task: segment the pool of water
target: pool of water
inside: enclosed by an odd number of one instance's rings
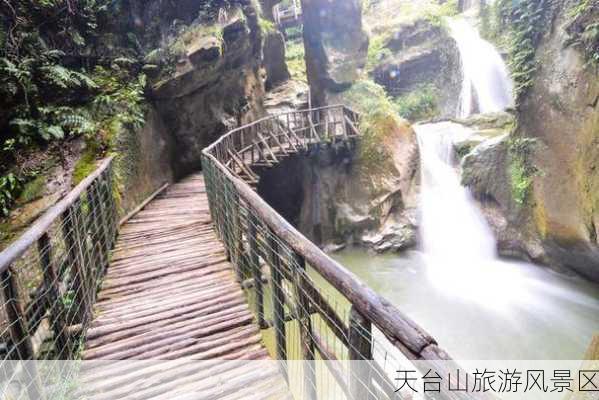
[[[575,277],[563,276],[548,269],[521,262],[496,261],[493,265],[480,266],[479,271],[470,271],[448,266],[443,270],[428,267],[424,253],[412,251],[399,255],[374,255],[362,249],[347,249],[331,255],[376,291],[389,300],[431,334],[453,358],[467,360],[533,360],[574,360],[583,358],[594,334],[599,334],[599,286]]]

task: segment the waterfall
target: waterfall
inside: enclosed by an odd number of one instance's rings
[[[501,111],[513,104],[513,84],[511,80],[505,63],[498,51],[492,44],[481,38],[479,34],[465,19],[449,19],[448,22],[451,35],[457,43],[461,59],[462,73],[462,87],[460,95],[460,103],[457,117],[466,118],[475,112],[484,113]]]
[[[472,134],[470,129],[451,122],[442,122],[415,126],[420,150],[421,168],[421,196],[420,203],[421,221],[420,232],[421,242],[430,278],[433,284],[453,295],[467,298],[491,307],[501,307],[517,298],[522,298],[515,272],[498,259],[496,252],[496,242],[493,233],[471,195],[468,189],[461,185],[459,172],[456,166],[453,145],[456,140],[463,140]],[[510,287],[510,292],[506,294],[505,287]]]
[[[471,134],[468,128],[449,122],[415,126],[420,149],[421,167],[421,226],[423,247],[430,256],[449,264],[479,264],[481,260],[494,259],[496,251],[496,243],[493,235],[483,216],[478,209],[467,188],[463,187],[460,182],[460,176],[454,165],[453,141]]]

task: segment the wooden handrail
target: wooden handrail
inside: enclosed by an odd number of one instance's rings
[[[352,273],[331,258],[289,223],[268,204],[244,181],[238,177],[219,160],[216,153],[219,145],[228,140],[234,143],[233,135],[259,123],[282,116],[296,114],[312,115],[316,111],[337,108],[343,109],[344,114],[357,115],[354,111],[340,105],[334,105],[320,108],[284,113],[264,118],[233,130],[205,149],[203,153],[233,185],[241,198],[248,204],[256,214],[278,237],[306,260],[308,264],[349,300],[356,310],[378,327],[391,343],[398,347],[409,357],[415,359],[450,359],[446,352],[439,348],[434,338],[397,308],[362,282]]]
[[[8,247],[0,253],[0,273],[6,272],[10,265],[23,255],[31,246],[36,245],[37,242],[56,220],[72,205],[77,201],[80,197],[101,174],[108,169],[115,157],[110,156],[101,161],[97,168],[94,172],[84,179],[61,200],[47,210],[14,242]]]
[[[342,293],[356,308],[359,312],[372,321],[393,344],[399,344],[408,349],[414,358],[424,358],[421,354],[428,346],[436,345],[436,341],[425,331],[393,305],[362,282],[351,272],[331,258],[296,229],[279,214],[242,180],[238,178],[220,164],[217,159],[210,154],[204,154],[211,159],[223,174],[232,182],[239,194],[251,207],[273,232],[292,248],[306,259],[307,263],[326,279],[330,284]],[[442,359],[446,358],[445,352],[436,352]]]

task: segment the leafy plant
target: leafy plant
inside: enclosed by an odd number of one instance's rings
[[[508,153],[510,157],[509,172],[512,195],[515,201],[519,205],[524,205],[528,200],[532,187],[534,177],[540,173],[539,169],[532,163],[533,154],[537,145],[536,139],[530,138],[518,137],[510,139],[508,146]]]
[[[533,77],[538,65],[535,60],[536,48],[542,36],[550,26],[549,20],[553,12],[553,0],[523,0],[519,1],[507,0],[500,0],[497,5],[496,16],[499,20],[498,24],[509,34],[509,64],[512,77],[515,83],[516,104],[519,104],[533,83]]]
[[[399,119],[393,103],[382,86],[369,79],[356,82],[350,89],[343,94],[343,102],[360,113],[360,130],[362,134],[360,149],[358,155],[358,163],[365,176],[380,176],[389,170],[388,165],[390,158],[384,143],[385,137],[399,127]]]
[[[3,176],[0,176],[0,213],[5,216],[8,215],[10,209],[15,199],[17,190],[20,190],[21,182],[14,173],[9,173]]]
[[[438,94],[434,86],[430,85],[422,85],[411,92],[395,99],[394,102],[397,108],[397,112],[404,118],[413,121],[429,118],[435,115],[437,110]]]

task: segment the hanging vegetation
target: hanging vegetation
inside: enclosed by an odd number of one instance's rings
[[[101,57],[94,54],[95,45],[100,39],[98,25],[107,26],[110,18],[110,7],[115,7],[119,2],[104,0],[84,0],[80,1],[64,0],[18,0],[0,2],[0,213],[5,215],[25,182],[36,177],[17,169],[15,161],[18,154],[33,148],[42,148],[50,143],[76,136],[84,136],[88,139],[101,142],[108,136],[103,133],[109,124],[108,120],[118,109],[118,117],[126,121],[138,125],[143,121],[143,86],[145,82],[137,62],[129,57]]]

